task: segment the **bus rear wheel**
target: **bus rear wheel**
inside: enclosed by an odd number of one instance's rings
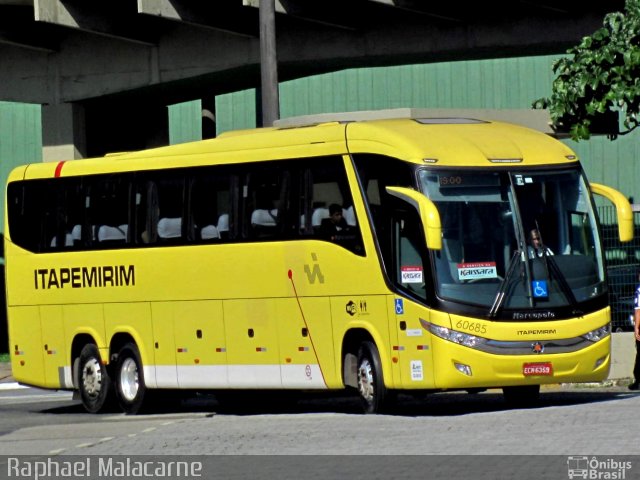
[[[132,343],[128,343],[119,351],[116,366],[116,398],[121,409],[127,414],[135,414],[139,412],[143,405],[147,391],[144,380],[144,376],[139,351],[136,345]]]
[[[388,391],[384,384],[384,380],[382,374],[381,362],[377,348],[373,342],[366,341],[361,344],[358,352],[357,369],[357,387],[364,413],[370,414],[375,413],[381,413],[387,410],[391,402],[392,392]]]
[[[113,403],[113,396],[112,385],[106,365],[103,364],[97,346],[93,344],[88,344],[83,347],[79,357],[79,363],[77,384],[78,386],[81,400],[84,407],[89,413],[97,413],[109,409]]]

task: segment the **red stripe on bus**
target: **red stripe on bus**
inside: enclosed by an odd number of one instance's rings
[[[57,165],[55,171],[55,175],[54,173],[55,178],[56,178],[60,177],[62,168],[65,162],[66,161],[60,161]]]

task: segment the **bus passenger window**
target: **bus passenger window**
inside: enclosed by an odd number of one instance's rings
[[[81,236],[81,229],[84,216],[83,197],[80,187],[80,181],[76,178],[58,180],[49,184],[49,193],[46,205],[44,227],[46,231],[45,235],[49,240],[47,247],[51,250],[66,250],[75,248],[80,246]]]
[[[127,177],[123,175],[114,175],[106,178],[95,179],[93,184],[89,188],[90,193],[89,206],[89,213],[91,228],[94,229],[98,247],[107,247],[129,243],[129,182]]]
[[[230,179],[226,173],[218,168],[195,173],[191,184],[189,210],[190,223],[189,228],[190,232],[189,237],[196,242],[217,242],[228,238],[229,224],[229,219]]]
[[[312,195],[311,200],[312,211],[311,220],[311,225],[316,238],[330,241],[356,253],[362,255],[364,251],[353,202],[342,158],[336,157],[323,159],[321,164],[313,165],[310,170],[311,174]]]
[[[158,194],[158,215],[157,232],[159,241],[165,243],[179,243],[183,236],[183,225],[182,220],[184,200],[184,181],[178,173],[171,173],[166,178],[158,179],[156,182]]]
[[[248,175],[246,189],[247,194],[245,198],[245,218],[248,222],[249,229],[245,228],[245,234],[251,239],[258,239],[262,240],[280,238],[282,224],[279,216],[283,214],[278,207],[288,193],[287,182],[288,175],[285,169],[284,162],[278,162],[278,166],[272,166],[266,170],[258,169]]]

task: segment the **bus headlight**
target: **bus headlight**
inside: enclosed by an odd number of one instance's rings
[[[445,340],[461,345],[472,348],[477,348],[487,342],[486,338],[476,336],[465,333],[448,328],[432,324],[421,319],[421,322],[424,328],[436,336]]]
[[[585,339],[595,343],[610,335],[611,329],[611,323],[604,326],[589,332],[583,335]]]

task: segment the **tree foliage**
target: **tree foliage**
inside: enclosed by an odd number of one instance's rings
[[[614,112],[619,112],[623,120],[624,129],[620,132],[616,121],[614,130],[607,133],[611,138],[628,133],[639,126],[640,90],[640,0],[626,0],[624,12],[616,12],[607,14],[604,19],[603,26],[591,35],[583,38],[580,44],[566,51],[571,56],[558,59],[553,65],[553,72],[556,76],[553,85],[551,97],[538,99],[533,104],[534,108],[548,108],[555,129],[568,132],[573,140],[589,139],[591,134],[595,132],[597,123]]]

